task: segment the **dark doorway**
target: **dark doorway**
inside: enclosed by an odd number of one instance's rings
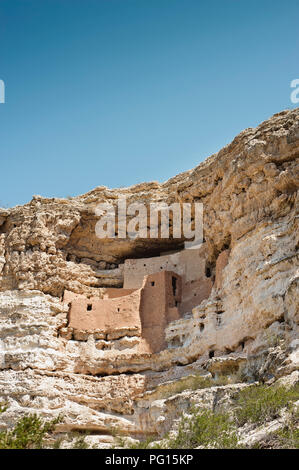
[[[173,295],[176,296],[177,288],[177,279],[176,277],[172,277],[172,283]]]

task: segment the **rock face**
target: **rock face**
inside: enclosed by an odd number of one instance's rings
[[[181,174],[162,184],[146,183],[129,188],[113,190],[103,187],[69,200],[34,197],[30,203],[7,210],[0,209],[0,400],[8,403],[8,410],[0,415],[0,427],[11,425],[24,413],[37,412],[49,417],[62,413],[64,418],[59,431],[89,430],[98,436],[98,445],[111,445],[112,428],[131,436],[161,435],[170,429],[175,421],[194,399],[213,407],[215,394],[230,398],[231,389],[247,384],[193,391],[177,392],[189,388],[195,373],[214,378],[221,374],[234,374],[242,369],[249,381],[253,363],[262,380],[275,380],[298,370],[299,329],[298,261],[299,109],[278,113],[255,129],[246,129],[230,144],[192,170]],[[98,220],[95,210],[99,203],[108,202],[114,205],[119,197],[126,197],[128,202],[141,202],[148,206],[152,202],[202,202],[204,207],[204,238],[202,262],[193,264],[201,277],[197,286],[192,285],[192,257],[186,262],[182,253],[184,239],[98,239],[94,230]],[[145,348],[146,326],[137,316],[131,324],[129,312],[119,322],[107,311],[113,326],[107,332],[101,319],[89,324],[88,316],[70,310],[70,302],[109,302],[119,308],[118,290],[127,289],[127,307],[135,316],[144,275],[154,276],[158,267],[183,277],[186,295],[185,307],[155,330],[159,347]],[[276,349],[280,340],[286,345],[283,352]],[[198,292],[198,301],[194,302],[193,293]],[[144,303],[147,308],[150,304],[150,296]],[[148,333],[156,324],[148,324]],[[158,315],[158,305],[151,314]]]

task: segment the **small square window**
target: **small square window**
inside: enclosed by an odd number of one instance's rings
[[[153,280],[151,283],[151,286],[155,286],[155,282]]]

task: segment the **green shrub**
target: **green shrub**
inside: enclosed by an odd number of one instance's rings
[[[60,449],[64,439],[62,438],[64,437],[57,437],[59,438],[55,439],[54,443],[52,444],[52,448],[55,449]]]
[[[88,449],[89,447],[85,440],[85,436],[78,436],[75,440],[73,444],[72,443],[72,448],[75,449]]]
[[[6,402],[2,402],[1,404],[0,402],[0,413],[4,413],[8,408],[8,404]]]
[[[238,439],[233,424],[231,423],[229,415],[225,413],[214,413],[209,410],[197,410],[193,408],[191,410],[191,416],[185,417],[181,420],[176,437],[172,439],[169,439],[167,448],[173,448],[177,449],[182,448],[195,448],[200,446],[218,448],[234,448],[238,447]]]
[[[283,428],[269,434],[266,438],[259,442],[255,444],[254,448],[265,449],[274,449],[278,448],[289,449],[299,449],[299,410],[295,410],[293,409],[285,424]]]
[[[19,420],[13,429],[0,432],[0,449],[38,449],[43,448],[46,435],[51,433],[54,429],[56,424],[61,421],[61,417],[48,421],[43,420],[35,414],[31,415],[25,416]]]
[[[270,419],[274,419],[278,416],[281,409],[291,405],[291,403],[299,399],[299,383],[291,388],[287,389],[286,387],[276,386],[258,385],[246,388],[240,391],[237,398],[237,403],[236,416],[238,424],[241,426],[248,422],[252,422],[258,424],[262,423]]]
[[[282,448],[286,448],[299,449],[299,430],[298,421],[295,423],[289,423],[281,430],[276,433],[277,440],[278,442],[278,446],[276,447]]]

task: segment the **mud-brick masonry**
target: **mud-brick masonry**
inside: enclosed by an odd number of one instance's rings
[[[125,260],[124,275],[124,288],[106,288],[102,298],[94,297],[89,298],[65,290],[63,301],[70,304],[68,327],[74,332],[75,339],[80,337],[81,332],[104,334],[107,339],[125,336],[139,336],[142,340],[139,346],[140,351],[156,352],[160,351],[166,347],[165,336],[165,328],[167,324],[182,317],[210,295],[213,284],[212,279],[206,276],[205,269],[205,252],[204,245],[200,248],[192,250],[184,250],[176,253],[150,258]],[[219,279],[221,273],[219,265]],[[225,261],[221,259],[221,265]]]

